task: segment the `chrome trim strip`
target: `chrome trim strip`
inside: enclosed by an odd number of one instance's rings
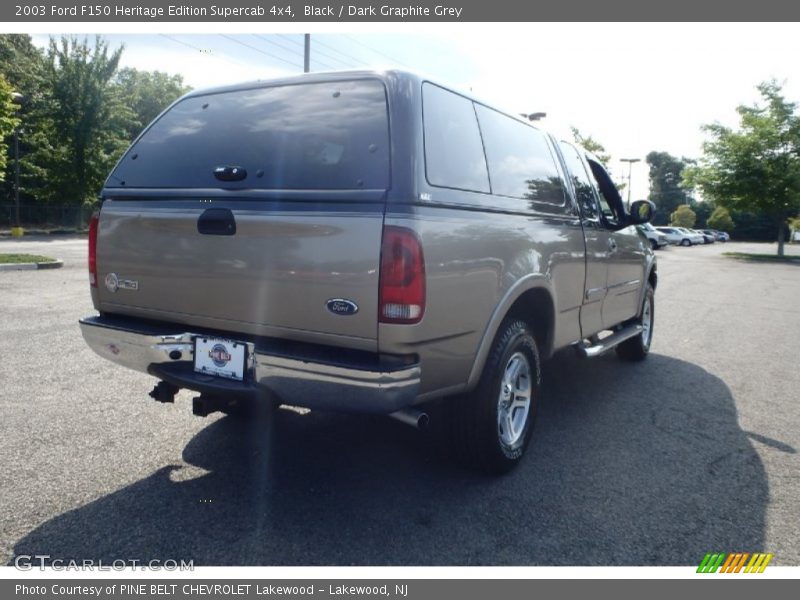
[[[631,280],[618,283],[608,286],[608,290],[616,289],[621,287],[636,286],[638,287],[641,283],[641,279],[634,279],[636,280]]]
[[[596,296],[598,300],[605,296],[607,288],[603,287],[599,288],[593,288],[587,289],[585,294],[585,298],[587,302],[593,301],[593,297]]]

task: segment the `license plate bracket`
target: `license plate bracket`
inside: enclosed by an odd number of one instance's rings
[[[237,381],[243,381],[246,373],[247,345],[243,342],[210,336],[196,336],[194,340],[194,371],[200,373]]]

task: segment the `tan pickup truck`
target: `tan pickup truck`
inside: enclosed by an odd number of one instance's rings
[[[428,80],[402,71],[360,71],[306,76],[193,92],[177,101],[140,135],[110,174],[90,229],[89,264],[92,300],[98,313],[79,322],[86,341],[101,357],[159,379],[151,397],[169,403],[180,388],[198,391],[193,407],[196,415],[281,403],[318,409],[391,415],[410,424],[425,424],[430,403],[448,402],[442,411],[453,449],[472,464],[492,472],[505,472],[519,462],[531,437],[539,401],[542,361],[568,345],[590,358],[612,348],[624,359],[639,360],[647,356],[653,331],[656,262],[649,243],[634,226],[652,218],[653,204],[638,200],[627,210],[603,166],[584,150],[556,139],[525,121]]]

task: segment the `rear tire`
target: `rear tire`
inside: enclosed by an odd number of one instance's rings
[[[501,474],[510,471],[520,462],[530,441],[536,418],[541,387],[541,371],[539,354],[536,342],[527,324],[519,319],[506,319],[500,327],[476,388],[468,394],[451,399],[449,407],[449,445],[459,459],[469,465],[491,474]]]
[[[643,326],[643,331],[638,335],[623,342],[616,347],[616,351],[619,358],[629,361],[640,361],[645,359],[649,353],[650,347],[652,340],[654,321],[654,291],[652,285],[648,283],[645,291],[643,303],[640,316],[635,322]]]

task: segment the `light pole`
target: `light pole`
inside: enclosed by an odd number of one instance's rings
[[[20,186],[19,179],[20,175],[19,154],[19,136],[21,125],[20,123],[15,127],[14,134],[14,153],[15,165],[14,186],[15,214],[14,225],[11,231],[13,237],[21,237],[25,234],[20,224],[20,211],[19,192]],[[17,114],[19,114],[19,110],[25,99],[23,95],[16,92],[12,92],[12,101],[18,105]]]
[[[627,205],[629,210],[631,203],[631,183],[632,167],[633,163],[640,162],[641,159],[637,158],[621,158],[620,161],[622,162],[626,162],[629,164],[628,183]]]

